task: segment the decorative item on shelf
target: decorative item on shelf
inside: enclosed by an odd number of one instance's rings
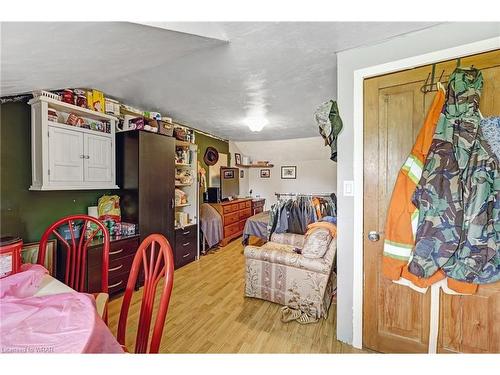
[[[73,104],[75,103],[74,98],[74,94],[73,90],[69,89],[64,89],[61,94],[61,101],[69,104]]]
[[[170,121],[170,123],[166,121],[165,120],[165,116],[164,118],[163,116],[161,121],[159,121],[159,133],[165,135],[172,137],[173,135],[174,127]]]
[[[269,161],[257,161],[253,163],[255,164],[254,165],[258,166],[262,166],[264,167],[269,165]]]
[[[261,169],[260,172],[260,177],[263,178],[270,178],[270,169]]]
[[[103,112],[104,114],[105,108],[105,101],[103,92],[102,92],[98,90],[92,89],[92,96],[91,109],[96,110],[94,111]]]
[[[87,108],[88,106],[87,100],[86,91],[82,89],[75,89],[73,90],[74,94],[74,103],[71,103],[83,108]]]
[[[135,117],[131,115],[125,115],[123,125],[123,130],[125,131],[130,130],[143,129],[144,127],[144,118],[142,117]]]
[[[190,153],[188,149],[181,146],[182,147],[176,147],[176,158],[175,160],[176,164],[183,165],[187,165],[191,163]]]
[[[110,115],[117,116],[120,114],[120,103],[116,100],[109,98],[106,97],[105,100],[105,113]]]
[[[72,112],[70,113],[69,113],[68,117],[66,120],[66,124],[74,126],[80,127],[84,124],[84,120],[76,114]]]
[[[175,177],[176,183],[176,184],[187,185],[188,185],[192,184],[194,180],[193,171],[192,171],[188,169],[178,169],[177,168]]]
[[[282,166],[281,169],[281,179],[296,179],[296,166]]]
[[[250,157],[246,156],[242,156],[242,164],[244,165],[248,165],[252,162],[251,161]]]
[[[58,113],[55,109],[49,108],[48,109],[48,120],[54,122],[59,122]]]
[[[180,206],[188,204],[187,195],[186,193],[181,190],[177,188],[175,188],[175,204],[176,206]]]
[[[241,165],[241,154],[237,153],[235,153],[235,164],[237,165]]]
[[[144,111],[143,113],[144,117],[155,120],[161,120],[161,114],[158,112],[148,111]]]
[[[207,166],[211,166],[215,165],[218,161],[219,157],[218,150],[213,147],[209,146],[206,150],[204,156],[204,161]]]
[[[145,130],[153,132],[158,132],[159,127],[158,125],[158,121],[154,119],[149,118],[145,118],[144,121],[145,122],[144,129]]]
[[[190,224],[189,214],[186,212],[181,212],[179,211],[175,213],[176,227],[180,227],[182,228]]]
[[[174,130],[174,137],[179,140],[183,141],[187,141],[186,140],[187,133],[185,128],[179,127],[175,127]]]

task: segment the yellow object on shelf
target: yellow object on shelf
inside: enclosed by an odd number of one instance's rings
[[[92,105],[92,109],[99,112],[105,112],[105,100],[103,92],[93,89],[92,92],[92,102],[91,100]]]

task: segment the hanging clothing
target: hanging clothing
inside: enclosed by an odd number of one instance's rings
[[[332,197],[323,197],[301,196],[299,195],[295,197],[282,196],[277,203],[273,204],[270,211],[268,227],[269,237],[274,233],[288,233],[305,234],[309,224],[319,221],[323,217],[327,216],[331,217],[334,216],[336,211],[335,204],[336,199]]]
[[[318,125],[320,135],[325,139],[325,145],[329,145],[331,148],[331,153],[330,160],[337,162],[337,138],[343,126],[342,119],[341,119],[336,101],[330,100],[318,106],[315,112],[315,119]]]
[[[402,277],[412,282],[420,288],[425,287],[440,279],[444,278],[444,274],[437,275],[434,280],[422,279],[408,272],[407,267],[415,240],[416,227],[418,216],[418,210],[411,199],[422,174],[422,169],[426,159],[445,100],[445,93],[439,89],[434,98],[429,111],[410,154],[398,174],[391,198],[386,220],[382,271],[385,276],[392,280],[398,280]]]
[[[455,284],[461,281],[472,282],[469,277],[459,277],[453,269],[461,264],[454,258],[461,244],[461,239],[464,232],[464,192],[464,178],[468,173],[469,158],[476,139],[480,119],[478,109],[483,80],[481,72],[474,68],[468,69],[457,68],[450,78],[446,105],[437,125],[436,130],[420,181],[413,196],[413,202],[419,210],[418,225],[414,252],[408,268],[411,273],[419,277],[427,278],[431,277],[441,270],[456,279]],[[466,259],[479,270],[485,262],[470,256]],[[474,286],[465,284],[464,288]]]
[[[458,249],[443,267],[447,275],[455,279],[480,284],[495,282],[500,280],[500,167],[499,163],[500,133],[500,117],[481,120],[476,137],[468,156],[468,161],[465,167],[462,179],[463,183],[463,199],[464,217],[462,231],[461,242]]]

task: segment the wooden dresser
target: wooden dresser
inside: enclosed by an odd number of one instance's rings
[[[257,198],[252,200],[252,215],[255,215],[264,211],[265,202],[265,198]]]
[[[246,221],[252,214],[252,198],[246,199],[238,199],[236,200],[218,203],[211,203],[212,206],[218,211],[222,218],[223,230],[223,238],[219,246],[225,246],[232,240],[242,235]]]
[[[139,245],[140,236],[138,234],[130,236],[112,237],[110,243],[108,281],[110,298],[114,297],[125,290],[133,260]],[[87,256],[86,267],[87,276],[85,289],[88,293],[101,292],[102,239],[95,239],[89,244]],[[58,279],[64,280],[65,251],[57,251]],[[142,286],[141,277],[137,283]]]

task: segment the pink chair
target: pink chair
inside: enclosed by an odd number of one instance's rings
[[[135,353],[158,353],[172,289],[173,285],[174,262],[172,253],[172,249],[167,239],[163,236],[159,234],[151,234],[140,245],[135,255],[123,300],[118,325],[117,340],[127,352],[128,351],[125,345],[126,329],[129,309],[131,300],[139,273],[142,269],[144,277],[144,284],[138,324],[138,328],[135,345]],[[153,313],[153,309],[157,286],[163,277],[163,282],[162,291],[160,299],[160,303],[154,326],[150,344],[148,348],[149,335]],[[157,245],[159,246],[158,252]]]
[[[98,232],[102,231],[103,235],[103,239],[101,289],[101,293],[95,293],[96,303],[99,314],[106,322],[107,318],[108,284],[110,239],[108,230],[100,221],[93,217],[86,215],[71,215],[60,219],[55,222],[44,232],[40,241],[37,263],[44,266],[45,260],[47,243],[50,237],[54,235],[62,245],[61,248],[65,250],[66,261],[65,259],[64,283],[79,292],[87,292],[85,287],[87,252],[88,246]],[[69,229],[71,240],[66,240],[60,232],[62,225],[67,225]],[[88,222],[96,225],[97,229],[88,236],[85,235]],[[84,225],[80,228],[79,239],[76,230],[76,225],[78,221]]]

